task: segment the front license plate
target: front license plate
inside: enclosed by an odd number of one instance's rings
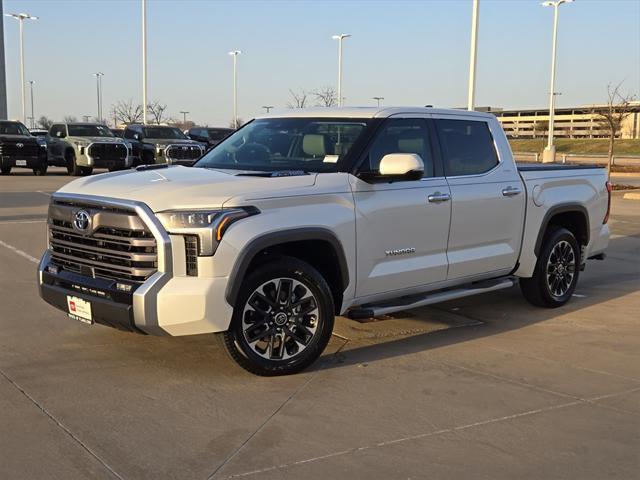
[[[73,296],[67,296],[68,312],[68,316],[73,319],[89,324],[93,324],[92,314],[91,307],[91,303],[80,298]]]
[[[21,167],[19,166],[26,167],[27,165],[27,161],[25,160],[16,160],[15,165]]]

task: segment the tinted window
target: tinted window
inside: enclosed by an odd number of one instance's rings
[[[21,123],[17,122],[0,122],[0,134],[7,135],[21,135],[26,136],[30,135],[29,131]]]
[[[377,172],[379,169],[380,162],[385,155],[393,153],[412,153],[420,156],[424,164],[425,171],[424,177],[434,177],[434,163],[430,145],[426,121],[419,119],[391,119],[385,123],[381,131],[377,134],[369,151],[368,158],[368,162],[362,168],[366,171]]]
[[[487,123],[483,121],[453,120],[436,120],[443,156],[445,175],[450,176],[472,175],[484,173],[495,167],[498,163],[498,159],[491,134]]]
[[[164,127],[161,126],[157,127],[144,127],[144,137],[152,139],[187,139],[186,135],[181,131],[177,128],[173,127]]]
[[[114,137],[113,133],[106,126],[100,125],[93,125],[89,124],[85,125],[75,124],[69,124],[68,126],[69,136],[79,136],[102,137]]]
[[[64,134],[65,130],[63,125],[53,125],[51,128],[50,132],[50,136],[53,137],[60,137],[60,133]]]

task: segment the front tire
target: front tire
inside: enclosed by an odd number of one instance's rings
[[[533,277],[521,279],[520,284],[521,290],[525,298],[534,305],[549,308],[556,308],[568,303],[575,290],[579,275],[581,262],[579,245],[574,235],[568,229],[557,227],[548,232],[542,246],[536,265]]]
[[[42,176],[46,175],[48,167],[46,163],[45,164],[41,164],[39,167],[33,169],[33,171],[34,175],[38,176]]]
[[[81,176],[83,173],[83,169],[77,165],[75,151],[69,150],[65,155],[67,170],[68,174],[74,176]]]
[[[244,369],[257,375],[273,376],[297,373],[312,364],[322,353],[330,339],[334,323],[334,306],[331,291],[325,280],[317,270],[305,262],[289,257],[280,257],[276,260],[260,266],[246,278],[241,287],[235,306],[230,329],[223,334],[223,342],[230,357]]]
[[[0,168],[0,174],[5,175],[9,175],[11,171],[12,168],[11,167],[7,167],[3,166],[1,167]]]

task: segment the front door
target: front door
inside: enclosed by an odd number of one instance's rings
[[[447,275],[447,263],[446,250],[451,210],[450,193],[440,165],[436,162],[427,120],[420,118],[389,118],[381,128],[368,152],[359,171],[377,172],[382,156],[391,153],[414,153],[420,155],[425,165],[425,173],[421,180],[386,182],[367,182],[352,176],[351,184],[356,208],[357,263],[356,296],[364,297],[404,290],[445,280]]]

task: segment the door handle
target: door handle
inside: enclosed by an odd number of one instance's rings
[[[502,195],[508,197],[517,195],[521,193],[521,189],[517,187],[508,186],[502,190]]]
[[[445,193],[443,194],[439,192],[435,192],[435,193],[428,196],[427,198],[429,203],[439,203],[447,201],[449,201],[451,197],[449,194]]]

